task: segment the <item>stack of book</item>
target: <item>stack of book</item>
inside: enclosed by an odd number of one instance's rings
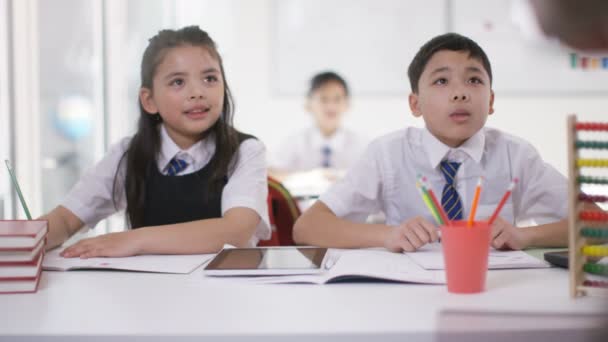
[[[39,220],[16,220],[10,221],[0,221],[0,293],[29,293],[37,291],[40,278],[45,247],[47,229],[47,221]]]

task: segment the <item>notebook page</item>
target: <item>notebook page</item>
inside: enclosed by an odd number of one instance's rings
[[[404,254],[394,253],[383,250],[361,249],[363,250],[331,250],[331,257],[335,258],[335,262],[330,263],[327,271],[321,274],[313,275],[280,276],[248,278],[246,281],[257,283],[310,283],[321,284],[342,279],[359,278],[369,278],[405,282],[433,284],[445,284],[445,272],[441,271],[432,271],[426,270],[415,263]]]
[[[488,269],[495,269],[528,268],[547,268],[551,266],[544,261],[538,259],[522,251],[502,251],[490,248],[488,263]],[[432,243],[424,246],[415,252],[409,253],[404,253],[408,256],[416,263],[427,270],[441,270],[445,268],[444,264],[443,253],[440,243]]]
[[[44,270],[52,270],[63,271],[79,269],[111,269],[131,271],[185,274],[189,273],[204,263],[210,260],[216,254],[182,255],[141,255],[128,257],[110,258],[91,258],[87,259],[73,258],[65,258],[59,255],[62,249],[58,248],[46,253],[42,266]]]

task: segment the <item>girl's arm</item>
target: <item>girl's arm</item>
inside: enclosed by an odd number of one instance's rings
[[[48,220],[48,232],[46,249],[49,250],[61,245],[70,237],[84,226],[84,224],[76,215],[66,208],[62,206],[58,206],[47,214],[39,218],[41,220]]]
[[[51,249],[61,245],[69,238],[86,224],[90,227],[94,227],[98,222],[119,210],[125,207],[124,194],[119,198],[116,207],[113,198],[113,190],[117,167],[129,143],[131,138],[125,138],[113,145],[105,156],[91,168],[86,171],[64,199],[61,204],[40,218],[47,220],[49,225],[49,233],[47,237],[47,249]],[[118,186],[120,190],[123,186],[123,176],[119,176]],[[120,173],[124,174],[124,165]]]
[[[150,227],[133,230],[133,242],[137,249],[137,254],[188,254],[215,253],[222,249],[223,245],[230,244],[239,247],[246,247],[251,239],[261,218],[253,209],[242,207],[236,207],[228,210],[222,218],[206,219],[178,224]]]
[[[226,243],[240,247],[246,247],[260,221],[259,215],[252,209],[241,207],[236,207],[228,210],[221,218],[206,219],[176,224],[140,228],[116,233],[107,234],[92,238],[82,240],[64,250],[61,255],[65,257],[79,257],[83,258],[98,257],[120,257],[144,254],[194,254],[217,253]]]
[[[259,236],[270,230],[268,225],[266,199],[268,192],[266,178],[265,147],[259,141],[250,139],[241,143],[239,159],[234,172],[225,186],[222,195],[222,208],[226,208],[222,218],[206,219],[176,224],[140,228],[117,233],[112,233],[88,239],[84,239],[63,251],[62,255],[68,257],[83,257],[104,256],[113,257],[143,254],[183,254],[214,253],[221,249],[224,244],[230,244],[238,246],[246,246],[253,236],[256,228],[260,229]]]

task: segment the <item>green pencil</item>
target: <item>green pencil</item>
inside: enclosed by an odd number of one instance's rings
[[[439,214],[439,213],[433,204],[428,193],[428,192],[425,187],[421,185],[419,181],[417,181],[416,184],[417,188],[419,189],[424,202],[434,218],[439,225],[443,225],[444,223]]]
[[[32,220],[32,218],[24,199],[24,198],[19,185],[8,160],[4,160],[11,179],[23,208],[25,212],[26,216],[28,220]]]

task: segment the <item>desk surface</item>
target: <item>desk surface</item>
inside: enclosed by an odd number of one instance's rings
[[[573,300],[569,298],[567,271],[563,269],[505,270],[488,271],[487,292],[471,295],[448,294],[445,286],[389,283],[349,283],[322,285],[264,285],[244,283],[235,281],[204,278],[200,268],[189,275],[179,275],[99,271],[43,272],[38,294],[0,295],[0,335],[32,335],[39,338],[49,335],[107,335],[203,336],[224,341],[250,339],[272,341],[291,337],[296,340],[330,340],[359,341],[381,337],[385,340],[403,341],[405,337],[416,337],[420,340],[434,340],[440,324],[447,326],[444,319],[454,312],[517,314],[543,314],[567,316],[593,315],[596,323],[605,314],[608,302],[596,298],[586,297]],[[503,324],[501,329],[517,329],[520,323],[515,323],[510,326]],[[575,323],[578,328],[589,324],[589,320],[579,321]],[[472,323],[473,330],[484,329]]]

